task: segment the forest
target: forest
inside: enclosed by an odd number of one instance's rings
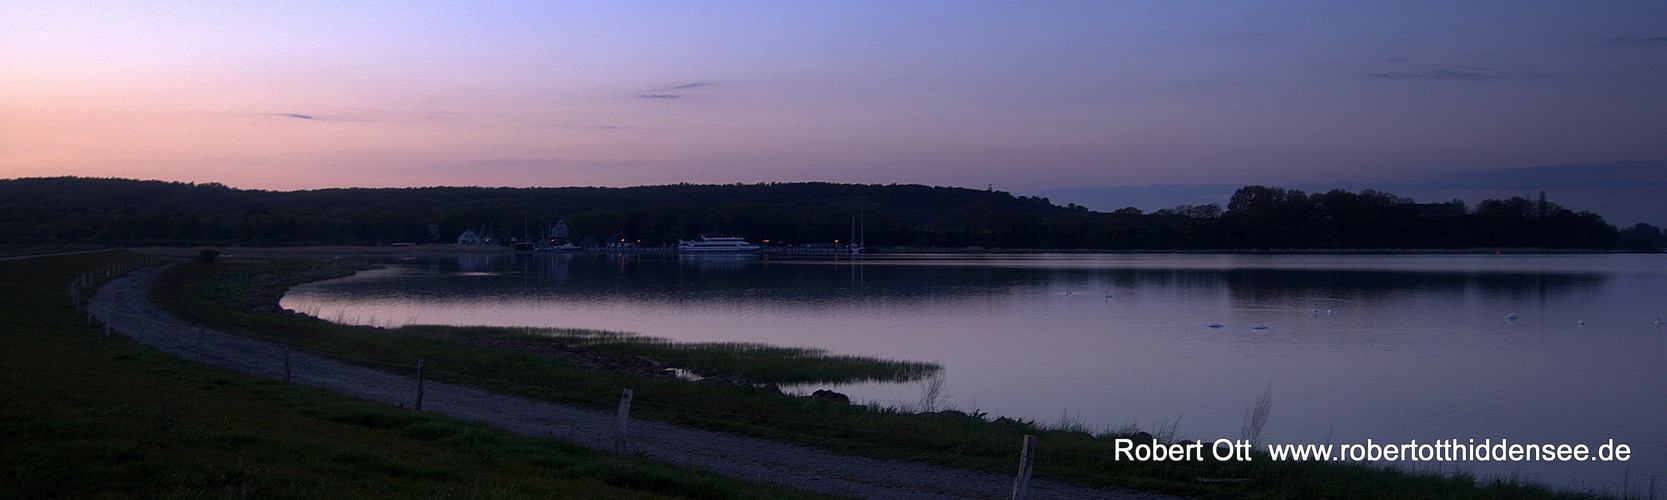
[[[993,190],[891,184],[779,183],[711,185],[684,184],[635,187],[490,188],[480,187],[361,188],[290,191],[242,190],[221,185],[107,178],[56,177],[0,180],[0,243],[213,246],[452,244],[465,229],[493,236],[495,242],[545,239],[557,221],[568,227],[571,241],[599,241],[621,236],[637,246],[661,246],[709,232],[734,235],[773,245],[826,244],[849,240],[857,225],[867,247],[1129,250],[1290,250],[1405,249],[1411,250],[1520,249],[1659,251],[1666,242],[1660,229],[1644,223],[1620,230],[1595,213],[1570,210],[1540,197],[1425,203],[1375,190],[1313,193],[1267,186],[1240,187],[1224,205],[1180,206],[1148,213],[1132,207],[1106,212]]]

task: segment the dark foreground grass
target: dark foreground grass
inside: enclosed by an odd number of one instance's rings
[[[1271,461],[1264,453],[1250,461],[1161,463],[1113,460],[1114,438],[1123,437],[1040,427],[1032,423],[954,412],[917,414],[895,408],[852,406],[783,395],[774,389],[745,385],[695,383],[618,371],[588,369],[560,356],[541,356],[514,338],[528,333],[502,329],[423,327],[401,331],[336,325],[299,315],[275,312],[274,299],[287,285],[343,272],[314,262],[270,261],[177,266],[164,275],[153,295],[166,308],[190,319],[258,338],[294,342],[298,347],[380,365],[393,371],[408,370],[421,358],[438,378],[541,399],[609,409],[624,387],[636,391],[633,415],[875,457],[909,459],[1011,474],[1016,467],[1022,435],[1038,435],[1037,475],[1104,486],[1222,498],[1599,498],[1596,494],[1552,491],[1535,485],[1457,475],[1410,473],[1352,464]]]
[[[67,292],[71,279],[83,272],[137,257],[124,251],[0,262],[0,498],[124,497],[257,498],[773,498],[809,496],[628,457],[617,457],[556,440],[519,436],[496,428],[244,375],[184,361],[120,338],[106,338],[72,309]]]

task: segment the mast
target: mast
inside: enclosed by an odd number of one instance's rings
[[[856,238],[857,236],[857,218],[853,216],[851,226],[851,235],[848,241],[848,248],[854,253],[857,248]]]
[[[865,215],[859,209],[859,216],[852,218],[851,230],[852,232],[848,247],[851,254],[859,253],[865,250]],[[859,221],[862,223],[862,233],[858,233]],[[859,241],[859,234],[861,234],[862,241]]]

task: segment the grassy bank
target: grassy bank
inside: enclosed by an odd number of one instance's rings
[[[561,497],[566,498],[779,498],[807,495],[602,453],[555,440],[519,436],[500,429],[252,377],[184,361],[121,338],[108,338],[73,310],[66,292],[70,281],[81,273],[137,257],[128,252],[97,253],[0,262],[0,407],[0,498],[78,498],[82,497],[427,498]]]
[[[255,337],[292,342],[301,347],[402,371],[422,359],[444,379],[540,399],[605,408],[615,403],[621,388],[633,388],[637,396],[632,415],[762,437],[860,455],[917,460],[1010,474],[1015,469],[1022,435],[1038,435],[1037,475],[1098,485],[1220,498],[1593,498],[1597,495],[1554,491],[1513,481],[1481,480],[1465,475],[1418,474],[1351,464],[1271,461],[1265,454],[1248,461],[1162,463],[1113,460],[1114,440],[1122,435],[1093,434],[1063,425],[1050,426],[952,411],[920,414],[902,409],[853,406],[784,395],[770,388],[741,384],[692,383],[628,370],[590,368],[561,351],[563,343],[583,345],[590,340],[561,339],[514,329],[423,327],[391,330],[334,325],[304,316],[275,312],[275,298],[288,285],[345,271],[315,262],[272,260],[179,266],[166,273],[154,295],[163,306],[191,319]],[[628,354],[659,363],[687,355],[685,347],[667,343],[654,352],[632,351]]]

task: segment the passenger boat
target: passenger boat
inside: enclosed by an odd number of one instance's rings
[[[697,240],[679,240],[678,251],[694,253],[713,253],[756,252],[760,250],[759,246],[748,242],[742,237],[728,237],[710,236],[702,234]]]

